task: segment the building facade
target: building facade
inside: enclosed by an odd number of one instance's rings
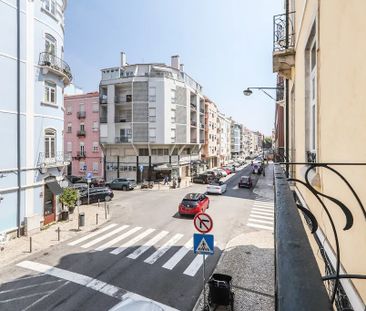
[[[106,162],[106,179],[108,180],[122,176],[136,179],[136,181],[161,179],[165,176],[175,177],[179,176],[183,178],[200,171],[202,167],[200,159],[201,149],[205,142],[205,104],[202,92],[202,86],[185,73],[178,56],[173,56],[171,60],[171,66],[158,63],[127,65],[125,53],[121,53],[121,66],[102,70],[102,78],[100,84],[100,140],[105,152]]]
[[[300,204],[309,210],[318,221],[319,227],[313,236],[309,235],[321,275],[326,276],[332,275],[338,277],[337,267],[339,262],[339,273],[345,276],[337,281],[324,282],[325,287],[329,290],[329,297],[336,310],[365,310],[366,300],[366,280],[361,278],[351,278],[346,274],[366,275],[365,259],[366,255],[366,193],[364,186],[366,171],[365,161],[366,157],[366,149],[363,143],[366,139],[365,123],[366,115],[364,89],[366,78],[366,65],[364,61],[366,50],[365,40],[359,40],[364,36],[366,25],[364,14],[366,10],[366,1],[345,1],[295,0],[288,3],[287,11],[292,13],[275,16],[274,23],[275,39],[273,57],[273,70],[284,78],[284,117],[285,147],[287,144],[290,163],[289,175],[303,182],[320,194],[326,194],[328,199],[320,198],[297,181],[294,188]],[[354,192],[350,190],[347,183],[351,186]],[[342,206],[334,202],[342,202]]]
[[[234,159],[240,157],[241,153],[241,131],[242,133],[241,126],[242,128],[241,124],[238,123],[230,118],[231,120],[231,157]]]
[[[67,171],[68,175],[83,176],[90,172],[96,177],[104,177],[103,166],[103,153],[99,143],[99,92],[93,92],[80,95],[66,96],[64,100],[65,104],[64,139],[64,150],[71,162]]]
[[[205,143],[202,152],[202,158],[207,164],[207,168],[212,168],[218,166],[218,124],[217,120],[218,116],[218,112],[217,105],[209,99],[210,98],[205,97]]]
[[[61,209],[56,196],[62,192],[59,183],[67,163],[63,150],[63,126],[64,122],[63,89],[72,79],[71,70],[63,59],[64,47],[64,14],[67,4],[66,0],[42,0],[29,1],[21,0],[19,8],[16,1],[0,1],[0,38],[0,80],[2,85],[8,87],[0,89],[0,134],[3,146],[8,150],[2,153],[0,164],[0,191],[2,216],[0,220],[0,232],[15,232],[19,235],[24,232],[29,233],[57,219]],[[15,34],[19,25],[19,36]],[[20,19],[16,18],[19,9]]]
[[[217,125],[218,123],[217,129],[218,135],[217,133],[218,141],[218,166],[222,166],[227,164],[231,158],[231,120],[222,113],[218,112]]]

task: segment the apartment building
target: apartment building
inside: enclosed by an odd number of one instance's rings
[[[241,156],[241,139],[242,125],[238,123],[231,118],[230,117],[231,123],[231,156],[233,159],[237,158]]]
[[[202,86],[184,72],[184,66],[180,62],[179,56],[172,56],[170,66],[160,63],[139,64],[127,65],[126,60],[126,55],[121,52],[121,64],[117,67],[102,69],[102,77],[100,83],[100,141],[105,151],[106,163],[105,175],[107,180],[122,176],[136,179],[138,181],[146,179],[159,179],[165,176],[175,177],[180,176],[184,178],[201,169],[200,155],[201,149],[205,142],[205,102],[202,93]]]
[[[65,110],[64,131],[64,148],[65,152],[71,160],[67,171],[68,175],[84,176],[88,173],[92,173],[96,177],[104,177],[103,166],[103,153],[99,143],[99,92],[93,92],[84,94],[65,96],[64,101]]]
[[[207,97],[205,95],[205,143],[202,152],[202,158],[207,164],[208,168],[212,168],[218,166],[218,124],[217,120],[218,116],[218,112],[217,105]]]
[[[1,85],[6,87],[0,88],[0,134],[2,145],[7,150],[1,154],[0,169],[0,205],[1,211],[0,232],[15,232],[19,235],[39,230],[41,226],[48,224],[56,220],[61,209],[56,196],[62,192],[59,184],[67,163],[64,156],[63,145],[64,112],[63,101],[63,89],[72,79],[71,69],[63,59],[64,49],[64,16],[67,0],[40,0],[28,1],[22,0],[18,8],[16,1],[0,1],[1,26],[0,31],[0,77]],[[19,12],[20,20],[16,19]],[[16,34],[19,26],[19,35]]]
[[[310,191],[299,182],[293,186],[299,203],[311,212],[319,226],[313,236],[306,227],[321,276],[331,278],[323,284],[327,290],[334,309],[364,311],[366,303],[366,209],[366,192],[364,188],[366,172],[366,149],[363,143],[366,139],[365,122],[366,117],[365,98],[366,64],[364,60],[366,51],[365,33],[366,25],[366,1],[345,1],[295,0],[286,2],[286,13],[274,16],[274,31],[273,70],[284,78],[284,118],[285,144],[290,162],[289,175],[304,183],[314,191]],[[281,111],[277,110],[277,127],[280,123],[278,117]],[[301,296],[305,292],[302,288]]]
[[[244,157],[250,156],[252,152],[252,138],[251,140],[252,133],[249,129],[244,126],[243,125],[241,134],[242,140],[241,138],[242,148],[241,147],[242,151]]]
[[[231,120],[222,113],[218,112],[217,124],[218,150],[217,154],[218,156],[218,164],[219,166],[226,165],[229,161],[231,158]]]

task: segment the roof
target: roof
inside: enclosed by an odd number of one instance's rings
[[[69,99],[86,98],[99,97],[99,92],[97,91],[93,92],[92,92],[76,95],[66,95],[65,94],[64,99]]]

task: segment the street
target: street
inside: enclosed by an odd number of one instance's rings
[[[82,233],[76,238],[60,244],[45,252],[35,254],[1,272],[0,310],[107,310],[129,297],[148,299],[160,304],[166,310],[192,310],[202,290],[202,256],[194,254],[192,248],[192,237],[195,231],[192,217],[181,217],[177,212],[179,203],[188,192],[205,192],[206,185],[193,184],[186,188],[163,190],[114,191],[115,196],[110,204],[111,218],[109,222],[94,232]],[[271,230],[273,226],[266,216],[266,212],[261,213],[257,195],[254,191],[259,175],[253,175],[253,189],[238,189],[237,185],[241,175],[250,175],[250,165],[227,178],[227,192],[222,195],[209,195],[210,206],[207,212],[212,218],[214,223],[212,233],[215,239],[215,254],[206,258],[206,277],[211,275],[227,243],[240,234],[253,231],[258,228]],[[248,225],[249,215],[253,216],[252,209],[255,204],[260,219],[257,224]]]

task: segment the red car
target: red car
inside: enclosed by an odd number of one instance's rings
[[[230,169],[226,167],[221,167],[221,169],[225,171],[227,174],[228,175],[230,175],[232,173],[231,169]]]
[[[205,194],[197,193],[189,193],[184,197],[182,201],[179,205],[178,211],[180,215],[194,215],[198,213],[203,212],[207,209],[209,208],[209,199]]]

